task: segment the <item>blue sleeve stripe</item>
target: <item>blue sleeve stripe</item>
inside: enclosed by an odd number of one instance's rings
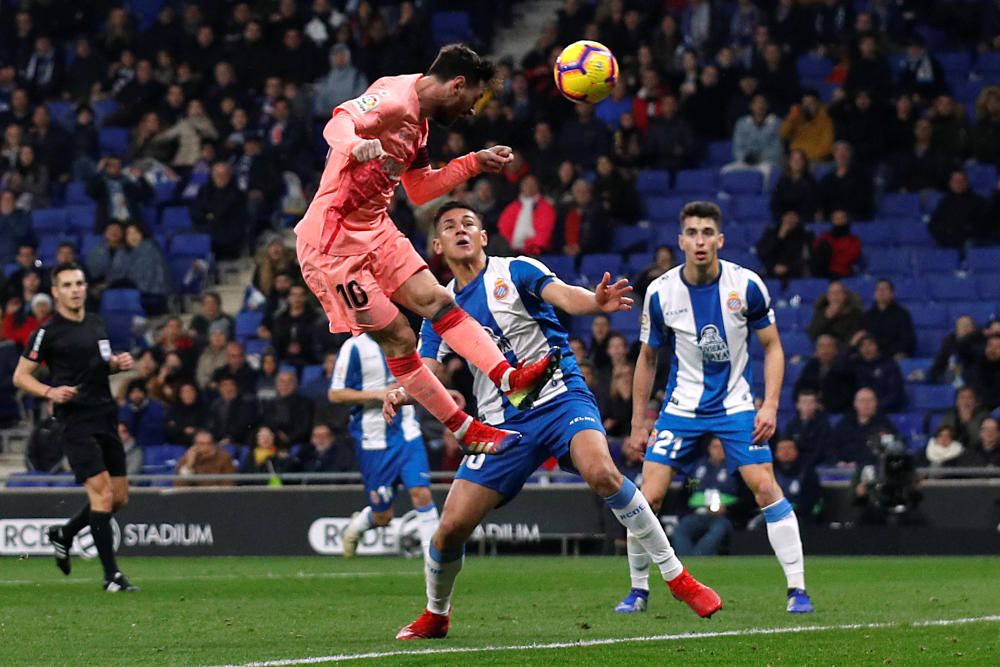
[[[358,347],[354,346],[351,350],[350,355],[347,373],[345,380],[345,387],[361,391],[364,387],[363,374],[360,353]]]
[[[538,261],[525,258],[519,258],[510,263],[509,268],[512,280],[517,288],[526,290],[540,298],[541,290],[555,278],[550,270]]]
[[[663,340],[663,330],[665,322],[659,297],[659,294],[654,292],[650,297],[649,310],[649,331],[650,329],[648,345],[658,348],[662,346]]]
[[[428,320],[424,320],[422,324],[420,333],[419,350],[421,358],[436,359],[437,361],[442,340],[439,334],[433,328]]]

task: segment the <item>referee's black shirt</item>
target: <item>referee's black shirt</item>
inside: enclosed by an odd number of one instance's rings
[[[115,404],[110,391],[109,380],[112,351],[105,324],[101,316],[86,313],[83,320],[79,322],[65,318],[56,312],[51,320],[41,326],[32,334],[22,355],[30,361],[47,364],[50,374],[48,382],[53,387],[66,385],[78,388],[77,394],[67,403],[55,406],[55,414],[59,417],[70,417],[114,408]]]

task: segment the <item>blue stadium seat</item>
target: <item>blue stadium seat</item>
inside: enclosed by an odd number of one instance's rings
[[[868,261],[868,272],[876,276],[912,276],[912,256],[909,250],[895,248],[880,250],[867,257]]]
[[[996,274],[987,274],[985,275],[979,275],[975,278],[976,290],[977,296],[981,299],[986,299],[994,301],[1000,300],[1000,277]]]
[[[798,74],[801,79],[820,79],[825,80],[833,68],[834,64],[830,59],[817,56],[811,53],[807,53],[798,57],[796,61],[796,67]]]
[[[7,488],[40,488],[49,486],[49,482],[36,479],[37,477],[49,474],[42,471],[26,471],[24,472],[14,472],[9,474],[6,484]]]
[[[880,220],[871,222],[864,224],[852,224],[851,231],[862,240],[862,246],[866,251],[875,246],[879,247],[892,245],[894,240],[894,234],[892,225]]]
[[[984,79],[996,81],[1000,76],[1000,52],[994,51],[979,54],[973,69],[973,72]]]
[[[67,221],[66,210],[63,208],[51,208],[47,209],[36,209],[31,212],[32,227],[38,236],[49,234],[59,234],[67,231]]]
[[[753,195],[760,194],[764,188],[764,180],[761,172],[754,169],[741,169],[729,171],[720,175],[719,180],[719,184],[722,191],[735,195],[748,194]]]
[[[65,242],[70,242],[76,248],[76,239],[63,235],[50,234],[40,237],[37,253],[38,259],[45,265],[50,266],[54,265],[59,246]]]
[[[745,250],[735,247],[726,247],[720,251],[720,257],[724,259],[759,273],[761,268],[759,260],[755,254]]]
[[[121,288],[116,289],[108,289],[103,292],[102,296],[100,309],[102,314],[112,313],[145,314],[141,304],[140,293],[137,289]]]
[[[229,443],[219,446],[228,453],[229,453],[237,469],[238,470],[242,469],[242,465],[248,457],[250,449],[244,446]]]
[[[167,233],[185,232],[191,229],[193,225],[189,210],[187,206],[171,206],[163,209],[160,225],[161,230]]]
[[[67,215],[69,228],[77,233],[89,233],[95,230],[97,211],[97,206],[93,202],[85,204],[74,204],[67,206]]]
[[[141,304],[139,291],[135,289],[116,288],[105,290],[101,297],[100,312],[107,326],[112,347],[116,349],[129,349],[133,347],[133,319],[138,316],[145,317],[145,312]]]
[[[876,278],[867,276],[853,276],[842,279],[841,282],[845,287],[859,294],[864,299],[866,303],[870,301],[873,293],[876,282]]]
[[[993,320],[997,313],[996,303],[988,301],[961,301],[949,303],[948,310],[949,323],[953,323],[959,317],[965,315],[971,316],[979,326],[984,327]]]
[[[622,263],[622,259],[619,254],[607,253],[599,253],[595,254],[584,255],[580,257],[579,272],[580,276],[595,284],[602,278],[605,271],[610,272],[612,279],[616,278],[621,273]]]
[[[678,171],[675,176],[674,192],[679,193],[715,193],[717,190],[717,169],[692,169]]]
[[[990,164],[985,164],[973,163],[966,165],[965,169],[970,187],[978,193],[987,197],[996,187],[998,178],[996,165]]]
[[[915,328],[925,328],[946,327],[951,323],[948,319],[948,309],[944,304],[934,303],[919,303],[915,304],[908,304]]]
[[[640,196],[645,195],[666,195],[670,189],[670,180],[669,173],[665,170],[642,170],[638,172],[635,186],[637,192]]]
[[[250,338],[244,342],[245,352],[247,356],[259,356],[271,346],[271,341],[265,339],[255,338]]]
[[[109,116],[116,112],[118,108],[118,104],[116,100],[112,99],[105,99],[101,100],[92,101],[91,105],[94,110],[95,120],[95,125],[99,126],[103,124],[104,120]]]
[[[610,321],[612,329],[622,333],[630,343],[637,339],[640,327],[640,315],[633,310],[613,313],[610,317]]]
[[[965,300],[975,292],[976,287],[974,282],[969,279],[942,275],[932,277],[928,279],[928,293],[932,299],[943,301],[960,301]]]
[[[315,365],[309,365],[302,368],[300,383],[301,387],[305,385],[323,377],[324,368],[320,363]]]
[[[908,449],[921,448],[926,446],[927,431],[925,414],[921,412],[910,411],[902,413],[890,413],[889,417],[896,428],[898,433],[906,442]]]
[[[650,228],[637,226],[621,226],[615,228],[614,235],[613,250],[620,253],[628,253],[649,251],[652,238],[652,232]]]
[[[916,220],[920,218],[920,199],[919,195],[907,193],[883,194],[879,207],[879,215],[892,218],[907,218]]]
[[[733,161],[733,147],[731,141],[726,140],[724,141],[714,141],[709,143],[706,152],[706,166],[711,167],[721,167]]]
[[[786,364],[784,383],[785,387],[794,387],[801,374],[805,364],[804,362],[790,362]]]
[[[761,219],[767,219],[770,215],[770,195],[740,195],[733,198],[732,205],[732,217],[738,220]]]
[[[102,154],[109,154],[123,157],[127,151],[129,140],[129,130],[124,128],[108,127],[104,127],[99,130],[99,146]]]
[[[172,474],[176,467],[177,463],[184,455],[187,449],[184,445],[163,444],[143,447],[143,472],[147,474]],[[170,481],[159,481],[151,483],[154,486],[170,486]]]
[[[474,41],[474,35],[472,31],[469,13],[464,11],[434,11],[431,17],[431,33],[434,37],[436,47],[455,42],[468,43]]]
[[[92,204],[93,200],[86,194],[86,182],[74,180],[67,183],[66,192],[66,204]]]
[[[807,357],[812,354],[814,347],[812,342],[806,334],[802,332],[794,332],[790,331],[782,335],[782,343],[786,357],[800,356]]]
[[[925,357],[929,356],[933,357],[938,351],[944,338],[949,332],[950,328],[938,328],[936,329],[917,329],[916,333],[917,337],[917,343],[916,354]]]
[[[910,407],[914,410],[922,410],[927,411],[934,410],[941,411],[946,410],[954,405],[954,389],[951,385],[943,384],[909,384],[907,388]]]
[[[677,196],[648,196],[644,198],[647,219],[656,222],[675,222],[679,220],[679,214],[683,207],[690,199],[689,197]],[[675,234],[677,228],[673,227]]]
[[[263,313],[256,311],[245,311],[237,314],[235,318],[235,327],[234,336],[236,340],[243,342],[252,337],[256,337],[258,328],[261,324],[263,319]]]
[[[777,325],[782,332],[793,331],[797,331],[800,329],[798,321],[798,309],[792,306],[776,304],[773,308],[775,315]]]
[[[965,259],[966,267],[970,270],[977,273],[996,273],[1000,272],[1000,247],[972,247],[967,250]],[[994,276],[990,279],[999,282]]]
[[[944,194],[943,192],[937,191],[926,191],[921,198],[921,211],[926,215],[930,215],[937,207]]]
[[[922,371],[926,373],[929,369],[934,359],[927,357],[910,357],[901,359],[897,362],[899,366],[904,379],[915,371]],[[912,383],[913,380],[906,380]]]
[[[103,243],[104,241],[103,235],[91,233],[91,234],[83,234],[80,250],[80,257],[84,261],[93,248]]]
[[[810,304],[826,293],[829,281],[822,278],[793,279],[786,290],[786,296],[790,297],[797,294],[805,303]]]
[[[574,282],[577,276],[575,268],[576,258],[563,255],[544,255],[538,258],[544,264],[557,276],[565,282]]]
[[[895,291],[897,300],[906,301],[925,300],[927,296],[927,281],[923,278],[913,278],[911,277],[898,280],[894,280]]]
[[[178,256],[184,256],[190,258],[209,258],[211,254],[211,238],[209,234],[195,233],[181,233],[172,237],[169,246],[171,255]]]
[[[175,199],[175,192],[177,187],[177,183],[165,181],[166,182],[158,182],[154,187],[154,202],[159,205],[163,205],[172,201]]]
[[[52,121],[57,124],[68,130],[72,129],[75,123],[75,104],[70,101],[58,100],[56,101],[49,101],[44,104],[49,111]]]
[[[923,273],[927,272],[934,273],[953,273],[959,269],[960,259],[958,250],[942,248],[912,248],[911,250],[914,260],[914,264],[918,272]]]
[[[938,52],[933,55],[937,59],[945,73],[946,77],[953,78],[968,78],[972,62],[971,55],[965,51],[952,51],[950,52]]]

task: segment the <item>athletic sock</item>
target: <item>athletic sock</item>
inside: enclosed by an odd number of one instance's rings
[[[764,508],[763,512],[766,522],[768,537],[773,550],[786,576],[788,589],[805,589],[804,572],[804,558],[798,523],[793,507],[785,497]]]
[[[459,430],[464,436],[463,425],[466,429],[471,420],[470,416],[462,411],[440,381],[422,362],[418,354],[414,352],[404,356],[387,358],[387,364],[390,371],[406,392],[422,405],[439,421],[445,424],[460,439]]]
[[[374,520],[370,506],[366,506],[352,518],[347,527],[347,530],[353,530],[361,534],[375,526]]]
[[[91,510],[89,516],[92,537],[104,570],[104,577],[107,582],[113,580],[118,571],[113,544],[112,529],[110,524],[111,514],[107,512],[99,512]]]
[[[670,581],[682,573],[683,567],[672,548],[659,520],[651,510],[645,498],[630,479],[624,478],[621,488],[614,494],[604,499],[618,520],[630,533],[646,552],[651,560],[657,564],[665,581]],[[630,551],[630,570],[632,561]]]
[[[85,527],[90,524],[90,506],[88,502],[72,517],[67,522],[62,528],[62,536],[68,543],[72,543],[75,536]]]
[[[417,526],[422,548],[425,554],[428,552],[432,539],[439,525],[439,513],[436,506],[433,502],[425,506],[416,508],[417,513]]]
[[[508,391],[509,387],[504,388],[503,383],[513,368],[500,351],[493,339],[488,335],[480,324],[468,316],[464,310],[455,305],[434,318],[433,328],[454,352],[487,375],[498,386]]]
[[[649,579],[649,567],[651,560],[648,554],[635,536],[630,530],[627,535],[627,551],[631,583],[633,589],[649,590],[648,577]]]
[[[427,609],[433,613],[443,615],[449,612],[455,579],[462,568],[464,560],[464,545],[457,550],[439,552],[432,543],[425,554],[425,570],[427,601]]]

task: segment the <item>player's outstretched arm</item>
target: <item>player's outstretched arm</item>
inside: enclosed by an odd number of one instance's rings
[[[396,387],[396,385],[390,385],[389,387],[373,390],[359,390],[348,388],[328,390],[328,399],[331,403],[340,404],[358,405],[376,402],[380,403],[384,400],[387,393]]]
[[[553,281],[544,287],[541,294],[543,300],[571,315],[590,315],[631,310],[634,302],[630,295],[633,289],[626,278],[611,284],[611,274],[606,272],[594,292],[581,287],[568,285],[560,281]]]
[[[777,423],[777,413],[784,371],[785,359],[783,349],[776,325],[772,324],[755,332],[764,349],[764,370],[765,394],[762,407],[758,410],[754,425],[753,442],[765,442],[775,434]]]
[[[420,205],[450,192],[461,183],[480,173],[498,173],[513,157],[512,149],[505,146],[496,146],[453,159],[440,169],[431,168],[426,146],[420,148],[416,157],[410,167],[402,176],[401,180],[409,199],[416,205]]]
[[[644,452],[648,435],[645,426],[645,414],[655,378],[658,355],[658,349],[643,342],[636,362],[633,379],[633,410],[630,434],[626,444],[632,450],[640,453]]]

